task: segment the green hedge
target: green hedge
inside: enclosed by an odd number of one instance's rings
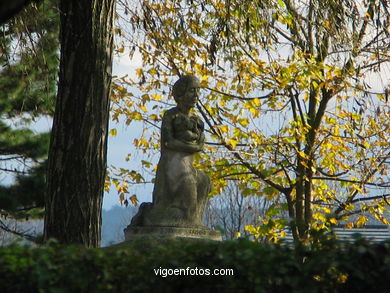
[[[86,249],[79,247],[63,247],[56,245],[37,248],[11,247],[0,249],[0,292],[203,292],[346,292],[390,292],[390,242],[372,246],[362,240],[358,240],[353,244],[342,244],[331,241],[312,247],[297,247],[293,248],[281,245],[263,245],[244,240],[230,241],[219,243],[174,240],[161,242],[153,241],[140,241],[107,249]],[[225,268],[234,270],[234,276],[156,276],[153,269],[188,268],[204,269]]]

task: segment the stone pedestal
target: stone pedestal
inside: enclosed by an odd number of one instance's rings
[[[149,238],[164,239],[171,238],[192,239],[220,241],[222,240],[221,234],[219,232],[213,231],[205,227],[184,227],[162,226],[128,226],[124,231],[125,237],[125,241],[129,241],[142,238]]]

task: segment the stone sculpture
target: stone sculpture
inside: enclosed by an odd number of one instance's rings
[[[202,150],[205,138],[204,133],[204,123],[200,118],[191,112],[197,102],[199,94],[199,80],[193,76],[187,75],[180,78],[173,86],[172,93],[177,106],[168,110],[163,117],[161,129],[161,155],[158,165],[153,194],[153,203],[143,203],[140,207],[139,212],[133,218],[130,225],[125,230],[126,239],[139,234],[144,234],[146,230],[151,233],[179,235],[193,237],[196,233],[196,238],[207,238],[220,239],[219,234],[208,229],[201,224],[202,217],[207,200],[207,197],[211,190],[211,182],[208,176],[202,171],[193,168],[193,155]]]

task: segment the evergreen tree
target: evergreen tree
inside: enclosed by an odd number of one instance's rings
[[[38,3],[33,2],[14,17],[0,27],[0,167],[0,171],[7,176],[15,175],[14,185],[8,186],[0,185],[0,214],[4,216],[11,216],[15,218],[23,218],[31,216],[42,216],[44,203],[45,171],[49,141],[49,133],[35,133],[31,128],[31,122],[42,115],[53,116],[56,88],[56,84],[59,61],[59,43],[58,39],[59,19],[56,0],[45,0]],[[13,124],[19,124],[16,129]]]

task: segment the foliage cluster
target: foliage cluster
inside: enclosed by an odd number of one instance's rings
[[[267,246],[241,239],[222,243],[170,240],[162,242],[144,241],[106,249],[81,249],[77,247],[46,246],[38,248],[14,247],[0,249],[0,276],[3,292],[104,292],[108,291],[121,292],[208,292],[212,290],[218,292],[387,292],[390,273],[390,243],[384,243],[373,246],[362,240],[358,240],[353,244],[342,244],[329,240],[311,247]],[[169,276],[165,278],[155,275],[153,269],[166,268],[230,268],[234,269],[234,276]]]

